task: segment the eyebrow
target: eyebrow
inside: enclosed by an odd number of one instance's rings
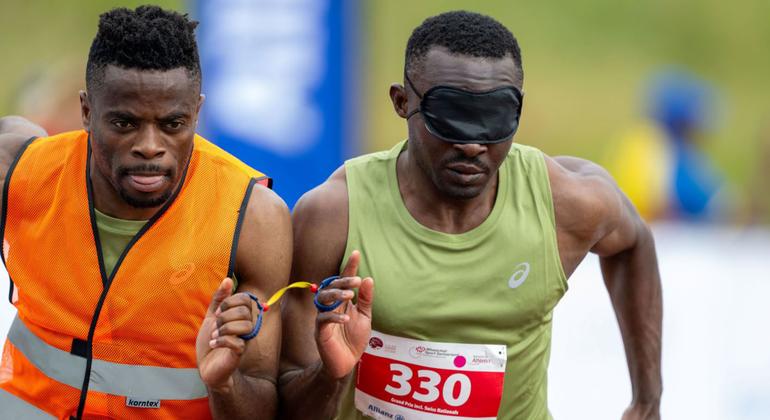
[[[141,118],[129,112],[123,111],[109,111],[104,114],[104,117],[108,119],[117,118],[127,120],[136,120]],[[177,111],[158,118],[159,121],[170,121],[178,119],[187,119],[190,117],[189,113],[181,111]]]
[[[127,120],[135,120],[139,118],[135,115],[124,111],[109,111],[104,114],[105,118],[117,118]]]
[[[173,112],[162,117],[157,120],[162,121],[170,121],[180,119],[187,119],[190,117],[189,113],[180,111],[176,111],[178,112]]]

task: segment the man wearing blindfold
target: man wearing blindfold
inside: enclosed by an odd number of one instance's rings
[[[513,143],[522,110],[523,73],[519,45],[508,29],[490,17],[468,12],[449,12],[427,19],[412,33],[407,46],[403,85],[393,84],[389,91],[396,113],[407,121],[408,138],[390,150],[351,159],[324,183],[301,198],[294,212],[295,241],[294,278],[322,278],[341,272],[341,277],[317,295],[320,303],[345,302],[334,311],[319,313],[301,293],[293,295],[283,311],[288,334],[284,334],[280,390],[285,418],[471,418],[548,419],[546,375],[550,348],[552,310],[567,290],[567,280],[588,252],[599,254],[604,277],[622,332],[634,395],[623,419],[659,419],[662,289],[651,232],[608,174],[594,163],[571,157],[552,158],[531,147]],[[377,283],[376,301],[372,277]]]

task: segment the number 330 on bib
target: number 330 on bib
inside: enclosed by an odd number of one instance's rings
[[[373,331],[368,346],[359,363],[355,399],[356,408],[364,414],[376,418],[403,420],[418,419],[496,419],[502,396],[507,348],[503,345],[493,345],[454,343],[439,343],[415,340],[388,335]]]

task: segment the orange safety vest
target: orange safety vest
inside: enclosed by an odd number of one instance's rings
[[[195,346],[197,333],[214,291],[224,277],[233,274],[239,231],[253,185],[258,182],[269,187],[271,180],[197,135],[182,185],[156,215],[137,233],[118,260],[112,276],[105,274],[95,221],[89,169],[90,146],[87,132],[79,131],[29,141],[19,153],[6,176],[0,232],[4,240],[2,256],[11,280],[11,302],[18,308],[4,347],[0,369],[0,409],[3,418],[70,418],[82,410],[82,418],[167,418],[202,419],[211,417],[206,390],[197,370]]]

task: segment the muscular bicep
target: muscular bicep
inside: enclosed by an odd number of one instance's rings
[[[606,257],[616,255],[634,246],[638,240],[640,229],[644,229],[645,226],[634,206],[620,189],[613,182],[606,194],[611,197],[606,205],[611,208],[607,209],[608,218],[606,223],[598,240],[591,249],[591,252],[595,253],[601,257]]]
[[[345,249],[347,238],[348,203],[346,186],[343,174],[338,174],[320,186],[304,195],[295,208],[292,218],[294,233],[294,254],[292,268],[292,281],[306,281],[316,283],[329,276],[338,274],[340,265]],[[315,329],[316,308],[313,303],[313,295],[305,289],[293,289],[288,295],[282,309],[285,331],[282,348],[281,373],[304,368],[318,361],[319,357],[314,337]]]
[[[263,304],[276,291],[287,284],[291,265],[292,237],[290,217],[286,205],[275,193],[259,185],[255,185],[248,203],[238,242],[235,271],[239,292],[252,292]],[[263,315],[262,326],[257,337],[249,342],[241,359],[239,370],[246,377],[266,379],[274,383],[278,374],[278,364],[282,329],[281,324],[280,309],[277,305]]]

